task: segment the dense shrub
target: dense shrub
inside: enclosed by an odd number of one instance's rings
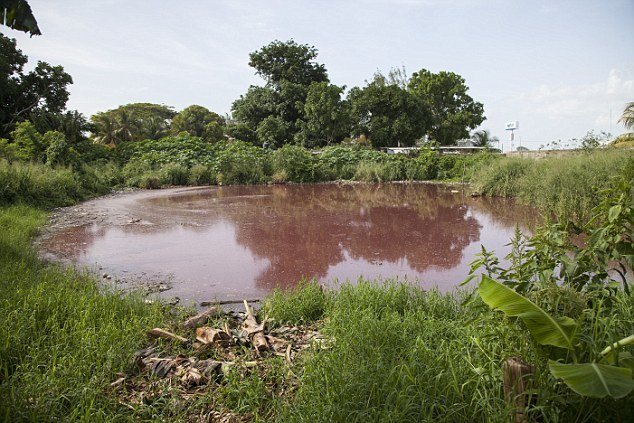
[[[127,144],[120,147],[121,151],[120,156],[124,158],[129,155],[129,160],[148,164],[153,168],[170,164],[176,164],[188,167],[198,164],[210,165],[213,161],[214,150],[212,145],[198,137],[191,136],[186,133],[175,136],[165,137],[159,140],[148,140]]]
[[[534,162],[530,159],[512,158],[505,158],[490,164],[481,168],[476,174],[473,182],[475,190],[482,194],[494,196],[506,196],[504,197],[516,196],[520,191],[520,181],[529,171]]]
[[[285,180],[293,182],[313,182],[315,178],[314,160],[313,155],[310,151],[300,146],[288,144],[275,151],[271,155],[271,162],[273,174],[278,175],[277,180],[280,175],[285,175]]]
[[[261,148],[242,141],[228,142],[218,143],[215,147],[215,157],[212,164],[212,169],[217,175],[217,179],[218,183],[227,184],[256,184],[266,182],[270,176],[270,170],[269,159],[267,151]]]
[[[168,164],[161,169],[161,178],[160,176],[161,185],[187,185],[189,181],[189,169],[185,166],[178,164]]]
[[[188,185],[209,185],[216,182],[216,176],[210,166],[207,166],[199,164],[192,167],[189,171]]]
[[[75,173],[69,168],[52,168],[43,164],[23,163],[10,163],[0,159],[0,205],[8,205],[20,203],[48,207],[69,205],[86,198],[93,193],[84,184],[89,180],[84,178],[79,174]]]

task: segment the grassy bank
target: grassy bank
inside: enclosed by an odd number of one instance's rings
[[[143,333],[150,326],[161,324],[166,318],[160,306],[147,306],[140,297],[125,297],[98,286],[93,278],[76,272],[42,264],[30,246],[31,236],[45,221],[46,213],[28,206],[15,206],[0,209],[0,319],[3,323],[0,327],[0,421],[89,421],[112,420],[117,410],[115,398],[107,395],[108,386],[118,372],[125,370],[131,365],[131,354],[144,340]]]
[[[542,212],[577,221],[584,221],[590,215],[592,208],[598,205],[602,198],[601,192],[610,186],[612,177],[622,175],[626,178],[632,178],[634,174],[634,152],[629,150],[607,149],[588,152],[580,152],[561,157],[538,159],[511,157],[498,159],[476,169],[471,182],[474,190],[482,194],[492,196],[515,197],[522,203],[536,207]]]

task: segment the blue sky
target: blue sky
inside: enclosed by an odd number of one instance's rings
[[[231,103],[252,84],[263,84],[248,65],[248,54],[273,41],[291,39],[315,46],[319,51],[318,61],[325,64],[333,83],[350,87],[361,85],[378,69],[386,73],[392,67],[404,67],[409,74],[421,69],[454,71],[465,78],[473,98],[483,103],[487,119],[482,126],[505,141],[504,123],[515,119],[521,123],[515,140],[532,149],[552,141],[579,138],[590,130],[623,133],[624,129],[617,121],[626,103],[634,100],[634,0],[574,1],[456,0],[263,1],[199,1],[61,0],[57,1],[29,0],[44,36],[32,38],[2,26],[2,33],[18,40],[18,45],[34,65],[37,59],[64,66],[74,79],[68,106],[88,115],[131,102],[160,102],[181,109],[191,104],[200,104],[220,113],[230,112]]]

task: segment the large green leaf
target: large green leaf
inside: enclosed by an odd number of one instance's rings
[[[574,364],[563,364],[555,362],[551,360],[549,364],[550,371],[555,377],[560,378],[574,391],[581,395],[589,397],[602,398],[606,396],[610,396],[617,399],[627,396],[634,388],[634,380],[632,380],[632,370],[626,368],[594,363]]]
[[[32,35],[41,35],[37,22],[29,5],[26,0],[0,0],[0,24],[4,24],[13,29],[24,32],[28,32]]]
[[[543,345],[551,345],[572,350],[573,341],[579,325],[569,317],[553,317],[534,303],[508,287],[484,275],[479,287],[480,295],[486,304],[505,313],[509,316],[518,317],[524,322],[537,342]]]

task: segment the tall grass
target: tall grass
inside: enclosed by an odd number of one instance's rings
[[[162,324],[165,317],[159,306],[149,306],[137,297],[125,297],[97,285],[94,279],[77,272],[43,265],[30,246],[30,237],[44,221],[46,213],[26,206],[14,206],[0,210],[0,319],[3,323],[0,327],[0,421],[88,421],[113,420],[115,415],[124,416],[126,411],[116,404],[114,397],[105,394],[116,373],[130,368],[132,353],[145,342],[142,335],[148,327]]]
[[[522,202],[533,206],[546,213],[566,217],[576,221],[582,221],[588,217],[590,212],[600,201],[600,192],[609,186],[611,177],[618,173],[633,172],[634,166],[634,152],[611,149],[609,150],[598,150],[542,159],[522,158],[503,158],[480,168],[475,174],[472,181],[475,190],[486,195],[516,197]]]
[[[446,422],[480,421],[507,422],[512,413],[504,399],[503,389],[502,362],[507,358],[519,356],[537,366],[536,381],[537,402],[528,412],[542,421],[628,421],[633,407],[631,400],[596,400],[584,399],[557,383],[548,373],[546,357],[533,343],[519,324],[489,310],[479,300],[463,303],[464,297],[457,297],[432,291],[425,292],[413,286],[391,282],[383,284],[361,281],[354,285],[346,284],[337,292],[330,292],[324,297],[317,295],[314,286],[308,285],[304,294],[295,291],[290,296],[274,296],[275,307],[264,308],[275,319],[298,321],[311,321],[312,310],[307,304],[322,303],[316,298],[325,298],[324,313],[320,317],[325,322],[323,332],[333,340],[326,349],[316,344],[309,357],[303,361],[297,395],[280,406],[279,421],[346,422],[387,421]],[[621,324],[632,316],[632,298],[621,293],[617,296],[620,325],[611,325],[612,337],[626,330]]]

